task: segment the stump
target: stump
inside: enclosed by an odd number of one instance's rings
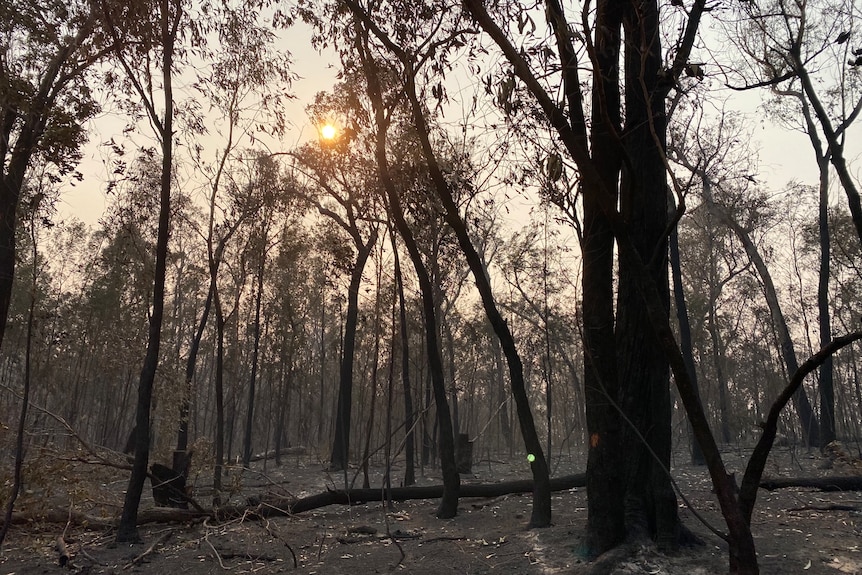
[[[184,509],[188,509],[188,499],[186,495],[186,479],[184,475],[164,465],[156,463],[150,467],[153,498],[157,506],[179,508]]]

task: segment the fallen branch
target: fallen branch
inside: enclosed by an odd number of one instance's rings
[[[154,551],[156,547],[166,542],[173,533],[173,529],[166,532],[158,539],[149,546],[144,552],[137,556],[124,566],[122,570],[127,570],[133,566],[140,563],[142,560]]]
[[[862,491],[862,476],[837,476],[833,477],[806,477],[765,479],[760,482],[760,487],[770,491],[777,489],[792,487],[796,487],[813,488],[828,492],[841,491]]]
[[[58,553],[58,560],[59,566],[64,567],[68,564],[71,558],[70,554],[67,547],[66,542],[63,535],[59,535],[56,540],[56,549]]]
[[[802,511],[818,511],[822,512],[839,511],[853,511],[857,512],[861,510],[859,507],[854,505],[834,504],[828,505],[808,505],[800,507],[787,509],[789,512]]]

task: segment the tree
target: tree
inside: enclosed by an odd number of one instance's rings
[[[161,156],[161,175],[159,185],[159,213],[153,282],[152,310],[150,314],[147,349],[139,380],[135,424],[134,462],[125,496],[122,514],[116,537],[118,542],[139,542],[137,526],[138,507],[147,473],[150,437],[150,411],[152,400],[153,385],[158,365],[164,304],[170,218],[174,133],[174,111],[173,76],[181,24],[189,18],[183,0],[160,0],[153,11],[150,5],[141,3],[121,4],[100,3],[102,21],[115,47],[114,54],[145,111],[159,141]],[[161,95],[161,112],[157,106]]]
[[[0,344],[5,332],[15,271],[18,206],[28,169],[36,158],[56,166],[59,177],[72,172],[80,157],[80,148],[86,138],[85,123],[99,111],[90,85],[89,68],[104,55],[100,46],[102,38],[96,33],[98,20],[90,2],[58,0],[36,4],[20,0],[3,0],[0,4],[0,17],[3,41],[0,45],[0,161],[3,171],[0,180]]]
[[[349,236],[356,254],[349,268],[350,277],[338,392],[334,438],[330,461],[331,470],[345,470],[345,482],[349,454],[354,359],[359,308],[359,293],[366,264],[377,242],[380,228],[374,217],[377,184],[374,180],[374,175],[364,168],[360,149],[355,148],[350,133],[344,133],[333,142],[307,145],[293,154],[299,169],[310,178],[307,200],[315,206],[320,214],[331,220]],[[337,114],[358,113],[348,108],[354,88],[343,82],[334,92],[337,96],[318,95],[310,111],[316,125],[323,126],[327,117]]]
[[[22,398],[22,403],[16,433],[15,455],[12,487],[6,503],[3,525],[0,529],[0,546],[1,548],[11,525],[15,501],[19,495],[22,483],[22,472],[25,450],[24,441],[27,418],[30,401],[32,354],[35,310],[37,302],[38,255],[37,232],[37,217],[41,201],[45,196],[44,192],[40,190],[33,194],[29,204],[30,213],[29,232],[32,251],[32,272],[29,292],[30,297],[27,318]]]
[[[394,117],[399,111],[400,95],[396,88],[395,94],[383,91],[392,87],[383,82],[385,68],[381,70],[374,56],[369,50],[367,31],[357,26],[353,38],[364,78],[367,96],[372,108],[373,117],[371,128],[374,138],[374,154],[380,179],[388,205],[388,211],[407,250],[419,282],[422,306],[427,358],[439,424],[440,442],[440,456],[444,488],[437,514],[438,518],[451,518],[457,514],[460,478],[456,467],[452,419],[446,394],[445,377],[438,332],[438,319],[431,280],[416,241],[414,233],[406,219],[402,199],[399,193],[387,155],[388,147],[388,134]]]
[[[522,363],[510,330],[497,306],[483,261],[473,243],[452,191],[451,176],[444,173],[442,163],[432,145],[426,109],[420,99],[416,81],[425,64],[430,62],[432,67],[445,65],[435,63],[432,57],[436,53],[443,53],[453,46],[442,33],[439,40],[433,36],[420,40],[420,48],[405,47],[404,42],[416,43],[415,28],[404,37],[392,36],[379,27],[373,16],[356,3],[346,1],[357,22],[357,43],[364,42],[358,49],[369,51],[363,59],[366,81],[370,84],[376,71],[368,62],[375,56],[365,42],[372,34],[398,61],[405,78],[403,90],[409,105],[416,133],[434,190],[443,207],[447,224],[454,231],[472,274],[489,320],[500,342],[509,367],[510,381],[525,444],[534,477],[535,487],[530,525],[540,527],[550,525],[551,514],[548,466],[536,430],[525,388]],[[446,23],[446,32],[449,38],[458,38],[458,19]]]
[[[254,296],[253,347],[251,362],[251,372],[249,378],[248,397],[245,432],[243,446],[243,466],[248,467],[251,463],[256,383],[260,354],[262,331],[261,310],[264,288],[264,278],[266,274],[268,253],[278,241],[273,243],[270,236],[279,197],[284,191],[282,178],[277,165],[271,157],[261,156],[256,163],[256,171],[252,185],[260,198],[260,208],[257,212],[259,220],[255,230],[251,248],[254,253],[252,257],[257,259],[257,274]]]
[[[862,111],[862,84],[856,69],[862,63],[857,54],[860,39],[852,34],[862,15],[854,2],[775,2],[742,8],[745,18],[738,24],[734,41],[744,57],[738,72],[743,84],[736,89],[769,88],[778,119],[808,136],[818,168],[820,247],[818,298],[818,317],[821,347],[831,340],[832,330],[829,314],[829,263],[830,243],[827,217],[830,164],[844,190],[858,237],[862,241],[862,206],[857,181],[849,171],[844,153],[847,132]],[[819,390],[821,409],[819,436],[821,447],[835,439],[833,366],[829,357],[820,368]]]
[[[717,220],[729,228],[738,239],[761,281],[765,297],[777,334],[780,351],[788,376],[797,372],[799,365],[787,321],[780,305],[776,288],[769,270],[751,235],[755,227],[766,227],[769,217],[765,200],[749,188],[752,182],[742,174],[751,167],[728,157],[731,147],[730,142],[743,140],[744,136],[739,133],[739,123],[728,117],[722,117],[715,132],[709,131],[712,137],[708,138],[692,135],[695,158],[687,157],[687,152],[679,147],[674,157],[701,180],[705,218],[709,227]],[[713,345],[713,354],[721,391],[726,392],[726,381],[720,370],[721,364],[718,356],[722,351],[715,316],[719,283],[715,273],[715,250],[712,245],[715,232],[707,230],[709,247],[710,291],[708,310],[708,328]],[[803,386],[793,396],[794,406],[800,419],[802,434],[808,446],[820,446],[820,426]],[[728,189],[736,183],[744,187],[736,189]],[[732,270],[727,277],[731,279],[735,275]],[[826,346],[831,337],[820,346]],[[735,164],[732,168],[723,164]],[[722,405],[723,412],[727,409]]]
[[[577,53],[561,6],[552,0],[546,3],[546,10],[557,44],[562,89],[566,97],[565,109],[557,105],[532,70],[525,54],[517,49],[482,3],[470,0],[465,5],[479,26],[493,39],[541,109],[543,115],[578,168],[584,204],[584,269],[582,305],[584,309],[587,413],[589,431],[588,488],[588,554],[595,555],[615,546],[625,537],[625,506],[638,505],[653,517],[657,540],[670,544],[679,526],[663,461],[669,453],[667,387],[661,374],[665,368],[655,361],[644,364],[645,382],[627,381],[630,400],[646,394],[657,434],[652,437],[658,456],[650,465],[639,453],[632,454],[631,461],[652,466],[647,488],[636,490],[631,498],[614,478],[621,453],[620,426],[616,402],[619,382],[589,373],[617,355],[612,336],[612,249],[614,238],[620,255],[620,274],[628,276],[626,291],[621,286],[619,305],[641,305],[619,330],[621,340],[651,337],[672,368],[676,385],[704,454],[729,531],[731,571],[757,573],[756,555],[745,508],[740,506],[736,490],[725,468],[668,321],[665,243],[656,223],[667,222],[664,138],[665,115],[664,100],[685,69],[706,3],[696,2],[690,7],[677,49],[667,70],[661,68],[658,8],[655,3],[639,4],[637,10],[625,3],[599,2],[596,13],[596,42],[587,45],[593,65],[593,120],[589,134],[581,98]],[[633,122],[631,136],[620,142],[620,89],[617,77],[620,26],[626,21],[626,72],[627,122]],[[616,209],[616,189],[623,163],[626,171],[621,207],[626,219]],[[598,323],[586,310],[611,312]],[[634,179],[634,174],[650,174],[642,187]],[[634,415],[639,425],[649,420],[642,411]],[[763,440],[767,454],[772,440]],[[634,448],[644,450],[644,440]],[[636,302],[632,288],[640,297]]]
[[[857,69],[862,63],[856,53],[861,41],[852,34],[862,17],[859,6],[853,2],[824,0],[815,2],[774,0],[769,2],[739,6],[744,17],[737,20],[733,40],[742,54],[736,73],[742,84],[731,86],[737,89],[769,88],[774,96],[778,115],[785,122],[807,134],[811,142],[822,175],[826,162],[831,164],[845,193],[857,234],[862,242],[862,202],[857,181],[849,171],[844,153],[848,130],[862,112],[862,82]],[[790,106],[782,105],[786,100]]]
[[[274,31],[260,24],[260,12],[252,3],[241,3],[236,6],[224,5],[216,9],[216,23],[220,49],[208,75],[200,76],[194,86],[222,117],[211,129],[224,140],[212,166],[204,164],[200,142],[192,141],[191,147],[196,150],[197,166],[209,184],[209,217],[203,234],[206,243],[210,270],[210,285],[197,327],[192,337],[185,368],[185,393],[181,406],[173,469],[181,473],[186,473],[189,463],[187,455],[189,437],[188,422],[193,382],[199,350],[211,309],[215,285],[227,242],[261,208],[261,195],[233,195],[221,221],[218,221],[219,199],[227,173],[242,159],[236,156],[242,141],[254,142],[260,131],[273,136],[282,135],[285,124],[283,116],[284,90],[292,81],[289,54],[273,53]],[[265,158],[259,157],[252,161],[260,169],[266,162]],[[196,138],[202,134],[199,129],[191,135]]]

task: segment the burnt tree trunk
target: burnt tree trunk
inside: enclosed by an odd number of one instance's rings
[[[614,272],[614,237],[601,205],[603,195],[611,193],[615,202],[622,159],[619,135],[621,128],[621,104],[619,69],[621,38],[622,2],[611,1],[597,3],[595,43],[597,66],[592,94],[592,116],[593,127],[590,138],[597,180],[584,184],[584,197],[582,307],[584,327],[584,385],[588,441],[587,484],[588,498],[587,539],[589,556],[596,556],[618,545],[625,538],[625,531],[621,439],[621,421],[618,411],[619,389],[614,332],[613,276]]]
[[[828,210],[828,196],[829,180],[828,161],[820,156],[818,160],[820,172],[818,225],[819,230],[820,257],[818,291],[817,292],[820,348],[826,346],[832,339],[831,319],[829,305],[830,241]],[[820,424],[819,445],[821,449],[836,439],[833,364],[831,357],[826,359],[819,369]]]
[[[389,205],[389,210],[414,266],[420,288],[424,319],[426,346],[430,373],[439,424],[439,439],[440,457],[444,488],[437,514],[437,518],[450,518],[457,515],[460,480],[455,461],[453,429],[451,415],[447,399],[444,370],[440,347],[431,280],[412,231],[405,218],[401,200],[390,172],[387,154],[386,136],[389,124],[383,109],[383,98],[375,62],[367,52],[367,45],[362,42],[366,38],[357,40],[359,56],[365,73],[368,95],[373,107],[377,132],[375,155],[383,186]]]
[[[659,346],[651,321],[641,297],[636,273],[628,260],[620,259],[617,316],[617,356],[620,368],[620,403],[632,425],[623,426],[623,454],[626,472],[625,498],[627,538],[637,540],[642,537],[653,538],[661,550],[673,550],[678,544],[680,529],[676,498],[669,476],[672,437],[669,368],[667,359]],[[666,136],[665,92],[659,84],[662,59],[659,29],[659,9],[655,0],[628,5],[624,20],[625,42],[625,114],[624,143],[626,160],[623,166],[619,211],[627,225],[630,240],[656,286],[665,322],[669,314],[669,296],[667,247],[668,201],[667,175],[664,160]]]
[[[358,241],[354,237],[354,243],[358,250],[348,289],[348,301],[344,331],[344,338],[341,361],[334,438],[330,461],[330,470],[345,470],[348,464],[349,454],[353,378],[353,364],[354,360],[359,309],[358,298],[364,269],[377,238],[376,228],[367,242]]]
[[[404,395],[405,425],[406,434],[405,441],[405,472],[402,486],[408,487],[415,483],[415,443],[413,399],[410,378],[409,334],[407,324],[406,307],[404,297],[403,279],[397,247],[396,238],[393,230],[390,234],[393,251],[395,279],[398,299],[399,312],[399,328],[401,352],[401,364],[402,386]]]
[[[450,227],[454,230],[461,249],[465,256],[480,295],[484,310],[499,340],[509,368],[511,389],[526,451],[533,457],[529,459],[534,481],[533,503],[530,527],[544,527],[551,524],[551,503],[549,483],[549,469],[535,424],[526,391],[522,363],[515,344],[514,338],[496,304],[490,282],[481,259],[473,244],[445,177],[438,163],[430,142],[429,133],[423,110],[416,93],[415,72],[412,68],[412,62],[404,60],[403,64],[407,70],[407,95],[412,105],[414,121],[435,190],[445,209],[445,218]]]
[[[150,437],[150,414],[155,376],[159,361],[162,322],[164,313],[165,287],[171,208],[171,184],[173,152],[173,113],[172,86],[173,49],[176,36],[170,30],[169,24],[172,17],[180,17],[168,14],[168,2],[162,2],[161,7],[162,71],[165,110],[161,122],[156,118],[152,118],[160,128],[162,160],[159,199],[159,212],[154,271],[152,305],[149,321],[147,349],[139,380],[136,410],[136,434],[133,466],[125,496],[122,515],[116,536],[118,542],[138,541],[137,518],[138,509],[147,475]]]
[[[682,282],[681,265],[677,227],[674,227],[669,239],[669,249],[672,274],[674,299],[680,336],[680,349],[683,355],[687,371],[696,396],[700,400],[693,349],[691,331],[687,305]],[[705,459],[702,450],[691,429],[691,423],[687,421],[690,435],[690,451],[692,465],[705,465]]]

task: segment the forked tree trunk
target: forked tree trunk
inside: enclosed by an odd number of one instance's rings
[[[409,61],[403,61],[407,75],[407,96],[412,105],[414,121],[435,190],[445,209],[445,220],[454,231],[471,271],[482,301],[485,312],[499,340],[509,368],[510,383],[524,442],[534,479],[533,503],[530,527],[549,527],[551,520],[551,493],[549,485],[549,469],[534,421],[525,387],[522,363],[512,335],[505,320],[497,307],[483,263],[473,244],[431,145],[428,128],[415,88],[415,73]]]
[[[444,489],[437,513],[437,518],[450,518],[457,515],[460,480],[455,460],[453,428],[447,399],[444,370],[442,360],[431,280],[412,231],[405,218],[401,200],[391,176],[388,163],[386,139],[388,123],[383,110],[383,99],[377,69],[373,60],[365,51],[367,47],[362,38],[357,38],[357,47],[365,75],[369,99],[373,106],[377,133],[375,154],[381,179],[389,204],[390,214],[403,241],[414,266],[419,284],[424,316],[425,335],[429,369],[439,424],[439,447]],[[357,25],[357,34],[362,33]]]

